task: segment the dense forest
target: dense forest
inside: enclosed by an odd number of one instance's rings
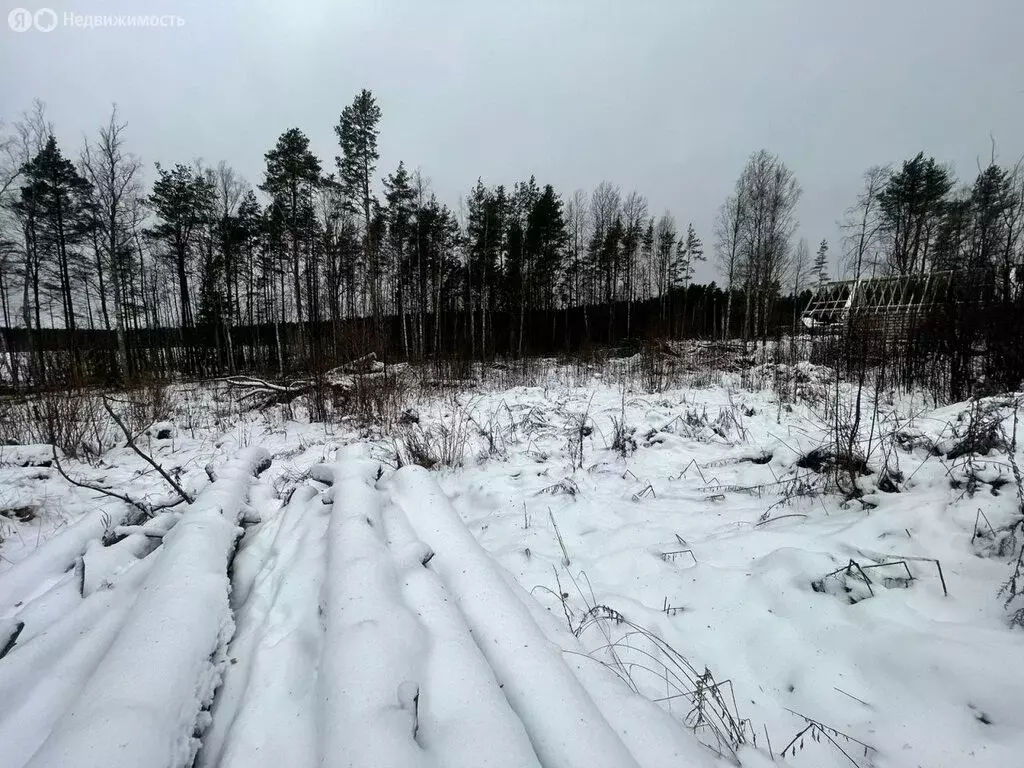
[[[754,151],[719,210],[713,233],[699,233],[682,218],[650,211],[645,195],[604,181],[591,192],[563,193],[533,176],[507,185],[476,180],[455,209],[435,196],[424,174],[402,163],[385,173],[378,168],[378,139],[382,114],[371,91],[363,90],[343,109],[337,124],[338,154],[331,163],[315,156],[302,129],[290,128],[265,152],[265,172],[254,189],[226,163],[157,165],[148,187],[144,162],[129,150],[127,127],[117,112],[77,150],[60,146],[40,102],[0,135],[0,312],[7,349],[5,378],[46,379],[46,351],[71,350],[73,369],[90,350],[104,350],[107,377],[126,377],[162,359],[166,367],[197,371],[304,367],[376,347],[394,360],[457,354],[472,358],[568,351],[589,344],[662,335],[761,338],[794,328],[815,284],[836,276],[908,275],[944,269],[990,274],[998,295],[1011,295],[1024,254],[1024,166],[1001,167],[994,156],[970,184],[959,183],[950,167],[922,153],[896,166],[878,166],[865,172],[863,190],[842,219],[844,239],[834,251],[824,239],[812,250],[799,234],[795,211],[803,190],[786,163],[766,150]],[[713,255],[719,281],[695,285],[696,266]]]

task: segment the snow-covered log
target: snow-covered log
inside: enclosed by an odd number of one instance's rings
[[[441,489],[425,469],[409,465],[397,471],[388,483],[393,501],[403,510],[419,538],[437,554],[429,563],[446,583],[512,706],[528,731],[541,764],[553,768],[584,766],[591,768],[636,768],[636,761],[562,656],[561,650],[550,642],[519,597],[510,588],[501,569],[472,536]]]
[[[248,402],[251,408],[260,408],[274,404],[287,403],[302,395],[308,394],[319,386],[325,386],[341,396],[347,395],[360,383],[382,378],[389,374],[397,374],[407,369],[407,363],[399,363],[386,368],[384,362],[376,359],[376,354],[372,352],[347,363],[324,372],[320,380],[304,379],[278,384],[250,376],[235,376],[222,379],[229,388],[239,393],[239,402]]]
[[[327,578],[324,603],[326,618],[325,646],[330,650],[321,659],[321,681],[325,720],[333,726],[324,730],[324,766],[401,766],[430,768],[432,762],[415,740],[416,712],[400,702],[400,689],[419,688],[420,659],[426,650],[423,633],[414,613],[402,601],[399,577],[386,542],[381,513],[382,496],[373,487],[378,464],[350,457],[332,468],[335,510],[327,533]]]
[[[233,632],[227,568],[238,531],[238,518],[255,475],[269,465],[270,457],[264,448],[248,448],[220,471],[218,481],[206,489],[167,535],[126,621],[103,658],[29,764],[33,768],[132,768],[143,765],[190,766],[199,743],[193,735],[203,727],[203,707],[209,703],[220,680],[224,660],[221,651]]]
[[[333,369],[328,373],[351,374],[364,374],[384,371],[384,362],[377,360],[376,352],[371,352]]]
[[[72,567],[85,551],[90,542],[103,536],[110,526],[119,524],[125,510],[114,510],[106,513],[95,511],[83,517],[69,528],[41,545],[18,565],[0,576],[0,618],[12,614],[17,607],[50,588]]]

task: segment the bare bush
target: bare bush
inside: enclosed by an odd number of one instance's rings
[[[451,411],[447,419],[432,427],[425,427],[417,423],[404,426],[396,443],[397,465],[415,464],[430,469],[441,467],[457,467],[462,465],[465,459],[473,420],[468,413],[458,402],[457,398],[453,398]]]
[[[128,432],[134,437],[141,435],[154,423],[169,419],[171,414],[171,404],[167,395],[165,384],[158,380],[149,380],[117,397],[107,397],[108,402],[114,405],[119,418],[123,421]]]
[[[592,434],[593,428],[589,423],[590,419],[589,414],[593,399],[592,395],[583,413],[573,415],[570,419],[568,430],[566,449],[573,469],[582,469],[584,462],[584,439]]]
[[[51,390],[25,401],[17,416],[7,427],[15,434],[11,436],[15,442],[43,443],[55,446],[68,456],[80,459],[91,459],[103,452],[109,426],[97,395],[88,392],[72,390]]]
[[[411,383],[402,368],[377,377],[356,377],[351,388],[345,395],[344,399],[335,402],[335,406],[367,422],[389,427],[396,425],[408,407],[411,397]]]
[[[610,448],[624,458],[630,456],[637,448],[637,444],[635,436],[636,431],[636,427],[627,426],[624,415],[619,417],[611,416],[612,428],[612,442]]]
[[[1017,457],[1017,434],[1021,401],[1016,399],[1013,412],[1011,431],[1008,441],[1004,431],[1003,436],[1007,443],[1007,453],[1016,484],[1017,496],[1017,517],[1006,529],[1004,541],[1008,543],[1011,552],[1016,550],[1017,554],[1013,562],[1010,575],[999,591],[1000,596],[1004,597],[1004,608],[1009,609],[1016,607],[1011,614],[1009,621],[1011,626],[1024,628],[1024,543],[1020,543],[1024,536],[1024,478]]]

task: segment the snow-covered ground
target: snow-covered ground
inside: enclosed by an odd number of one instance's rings
[[[137,440],[196,500],[135,526],[129,505],[68,483],[55,469],[49,447],[0,446],[0,582],[0,730],[0,765],[6,766],[562,766],[778,765],[819,766],[1015,766],[1024,752],[1024,632],[1010,628],[1000,588],[1012,572],[1007,526],[1020,516],[1010,409],[993,402],[935,407],[923,397],[865,394],[859,449],[872,473],[839,477],[839,489],[856,487],[859,498],[847,501],[809,454],[829,443],[836,403],[828,373],[806,366],[763,377],[777,386],[751,392],[727,374],[712,385],[645,393],[641,380],[596,373],[589,380],[553,371],[546,386],[415,394],[403,422],[384,428],[350,420],[309,425],[299,407],[247,412],[214,386],[177,386],[168,420]],[[65,457],[60,465],[74,477],[156,504],[170,495],[166,482],[112,431],[90,464]],[[957,457],[972,419],[1003,424],[1004,446],[981,445]],[[839,410],[848,412],[853,395],[842,385]]]

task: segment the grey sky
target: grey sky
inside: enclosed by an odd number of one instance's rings
[[[333,129],[341,110],[362,86],[373,90],[382,109],[379,177],[403,160],[424,170],[440,199],[453,205],[477,180],[509,184],[532,174],[567,195],[605,179],[648,195],[652,214],[671,209],[681,227],[691,220],[711,250],[714,213],[752,151],[765,146],[793,168],[805,192],[797,214],[809,244],[838,238],[837,220],[856,197],[862,172],[870,165],[903,160],[922,150],[954,165],[962,179],[973,179],[978,159],[987,160],[993,134],[1001,161],[1012,163],[1024,149],[1024,0],[669,0],[646,2],[561,0],[338,2],[171,0],[1,0],[3,20],[13,7],[91,14],[176,14],[185,26],[153,29],[58,29],[17,33],[0,26],[0,117],[9,122],[41,97],[68,153],[76,156],[83,132],[93,133],[115,101],[128,125],[129,148],[144,158],[150,182],[153,162],[226,161],[255,185],[262,179],[263,155],[283,130],[296,125],[308,135],[328,171],[338,150]]]

